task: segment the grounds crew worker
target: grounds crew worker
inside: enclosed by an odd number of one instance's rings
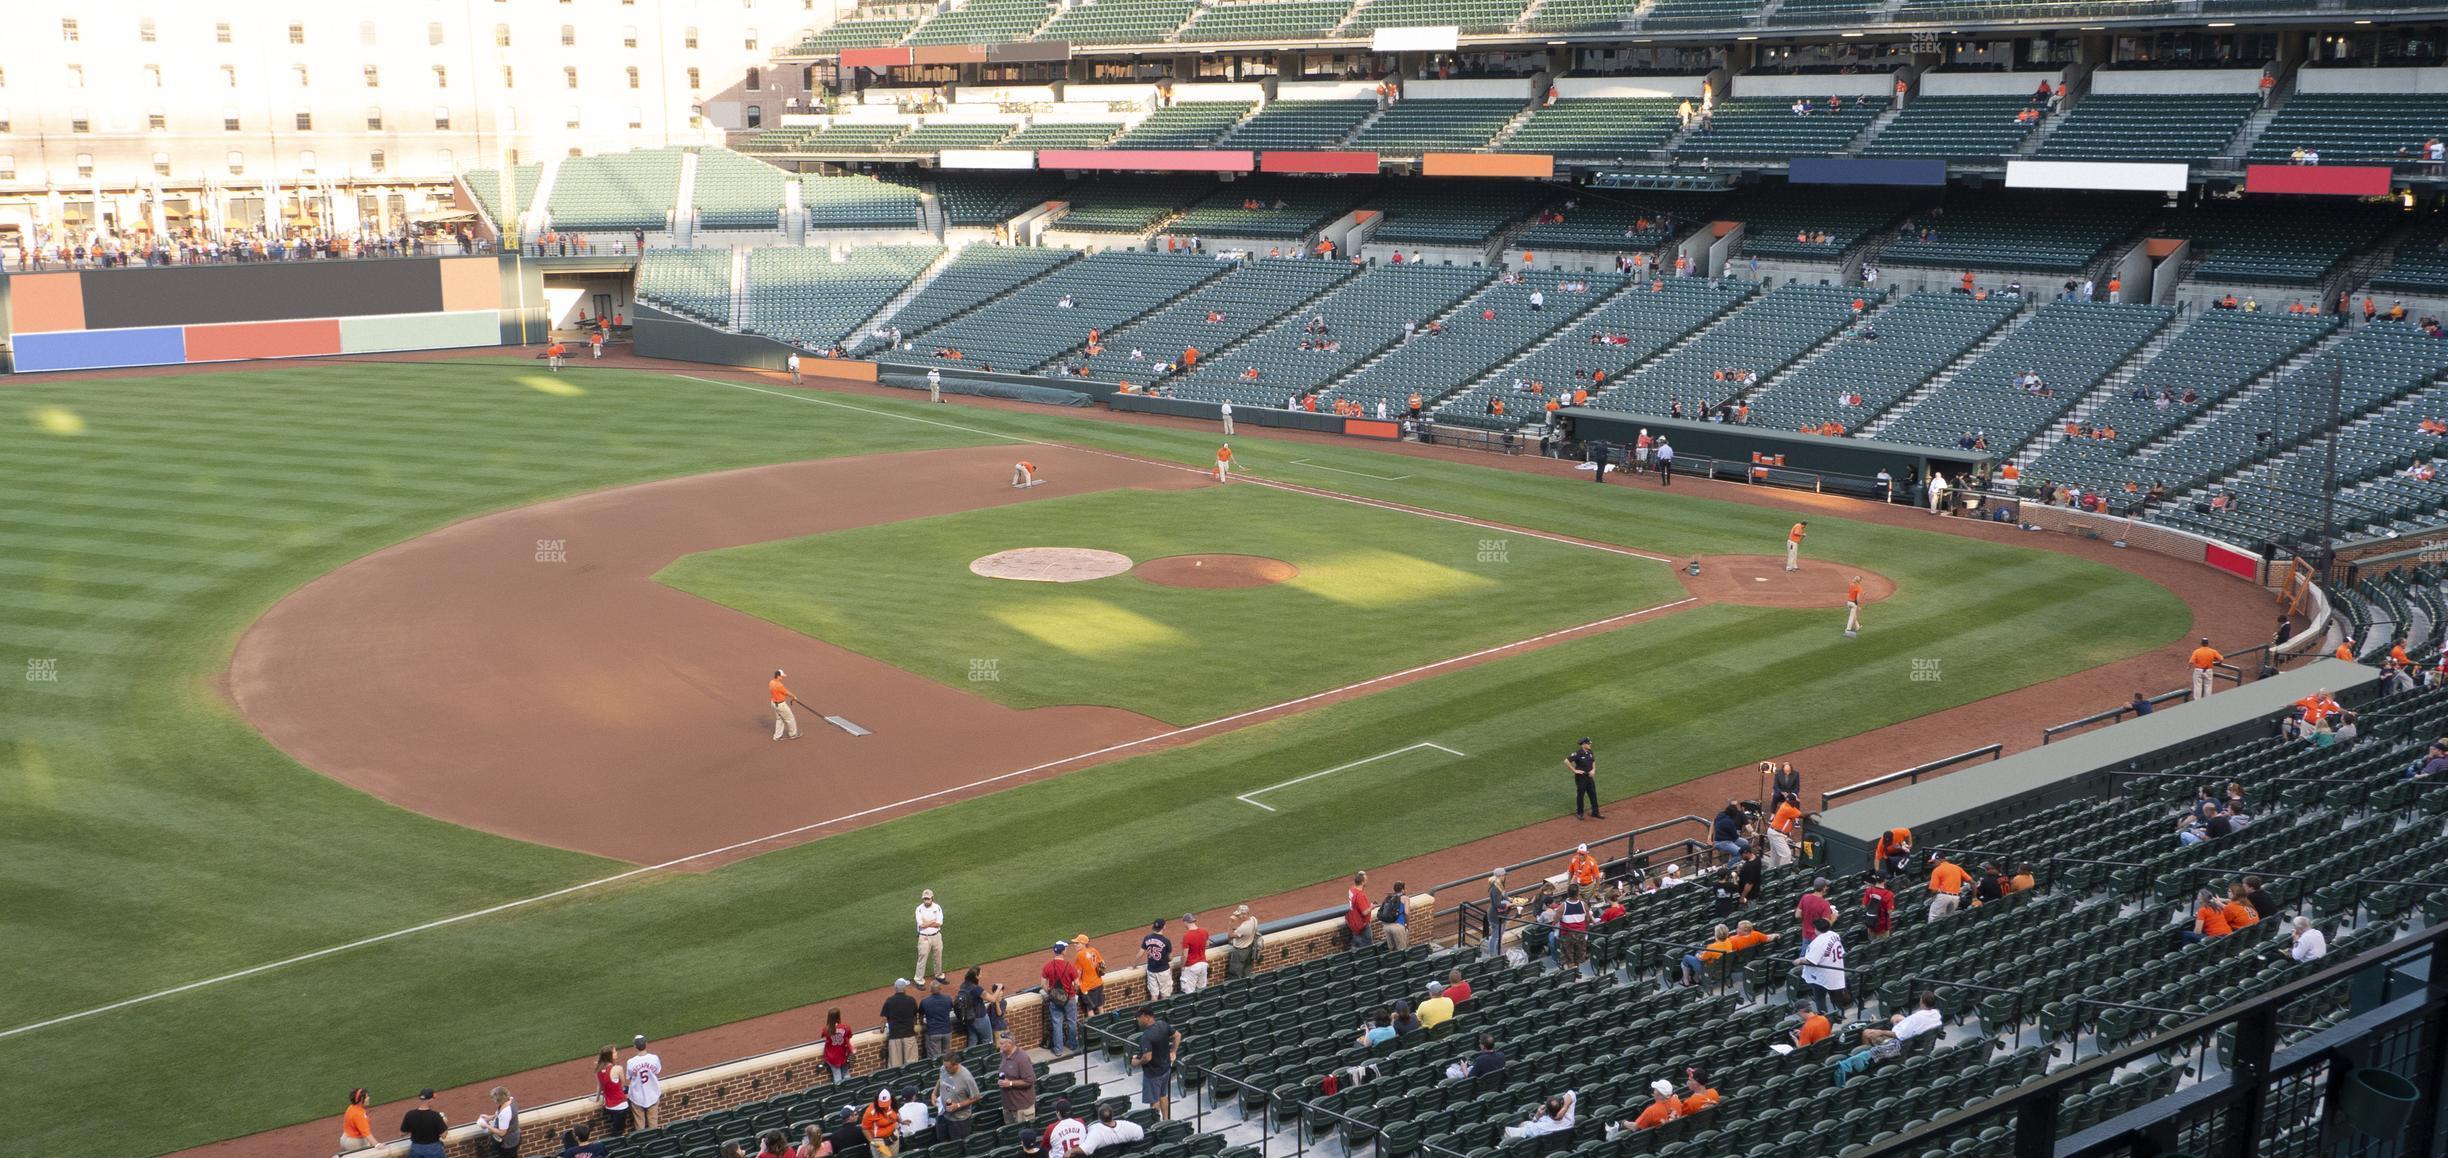
[[[1587,800],[1589,817],[1595,819],[1603,818],[1599,810],[1594,778],[1595,758],[1590,737],[1580,738],[1575,750],[1565,758],[1565,763],[1572,774],[1575,787],[1575,814],[1577,819],[1582,816],[1583,800]]]
[[[783,682],[785,671],[776,668],[769,683],[769,692],[775,719],[772,739],[776,741],[799,738],[799,729],[789,702],[793,697]]]
[[[2208,697],[2215,689],[2214,667],[2224,660],[2223,654],[2211,647],[2208,637],[2201,637],[2199,646],[2191,653],[2189,662],[2192,668],[2191,699],[2198,700]]]
[[[1015,462],[1011,486],[1016,488],[1031,486],[1036,484],[1035,472],[1037,468],[1032,462],[1025,460]]]

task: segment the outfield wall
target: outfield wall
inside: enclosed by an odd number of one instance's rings
[[[20,373],[495,346],[542,338],[541,269],[514,256],[294,261],[19,273],[0,279],[0,342],[9,372]]]
[[[666,1126],[781,1095],[831,1084],[820,1043],[811,1043],[665,1076],[657,1117]],[[512,1090],[522,1101],[522,1158],[543,1158],[560,1153],[559,1131],[577,1124],[600,1126],[600,1108],[592,1092],[558,1101],[543,1101],[548,1092],[521,1088]],[[1258,971],[1267,972],[1348,952],[1348,938],[1339,909],[1331,915],[1266,931]],[[1040,1046],[1046,1041],[1046,1022],[1040,996],[1033,986],[1007,1000],[1009,1030],[1023,1046]],[[1143,968],[1135,966],[1107,970],[1104,1010],[1130,1009],[1147,1002]],[[884,1032],[872,1029],[853,1036],[852,1089],[867,1090],[856,1078],[885,1068]],[[445,1138],[446,1158],[494,1158],[494,1149],[475,1126],[463,1124]],[[1421,945],[1429,941],[1437,907],[1434,895],[1423,893],[1408,898],[1408,921]],[[1221,926],[1207,956],[1217,986],[1232,984],[1222,978],[1229,946]],[[405,1141],[364,1152],[383,1158],[405,1158]],[[956,1051],[970,1046],[964,1029],[954,1044]],[[869,1094],[844,1095],[846,1103],[864,1102]]]

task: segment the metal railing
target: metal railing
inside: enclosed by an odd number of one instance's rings
[[[2133,704],[2129,702],[2115,708],[2055,725],[2043,728],[2041,743],[2045,745],[2063,733],[2100,723],[2117,721],[2129,714],[2137,714]],[[2148,697],[2146,701],[2154,709],[2166,703],[2187,698],[2191,694],[2189,689],[2180,688]]]
[[[1948,770],[1958,765],[1972,762],[1986,757],[1993,760],[2002,756],[2003,744],[1993,743],[1985,746],[1876,777],[1821,793],[1819,811],[1826,811],[1831,802],[1846,796],[1886,786],[1900,780],[1916,784],[1921,777]]]
[[[1587,842],[1602,864],[1622,863],[1637,867],[1655,863],[1659,854],[1684,849],[1683,855],[1667,857],[1670,862],[1684,860],[1698,848],[1707,848],[1706,842],[1681,837],[1644,850],[1639,845],[1639,837],[1689,824],[1706,831],[1711,821],[1695,815],[1687,814]],[[1487,901],[1473,898],[1438,910],[1430,916],[1430,924],[1451,914],[1455,919],[1456,945],[1478,944],[1472,937],[1474,930],[1483,936],[1488,931]],[[1521,871],[1569,859],[1578,849],[1566,848],[1500,867],[1508,878]],[[1428,891],[1439,896],[1463,887],[1488,881],[1495,869],[1440,883]],[[1547,876],[1543,873],[1532,887],[1506,890],[1508,901],[1534,894]],[[1622,846],[1621,857],[1612,856],[1604,850],[1620,842]]]

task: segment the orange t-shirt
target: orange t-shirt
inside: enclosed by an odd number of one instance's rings
[[[343,1138],[373,1140],[373,1135],[367,1110],[364,1106],[352,1104],[345,1110],[343,1124]]]
[[[1032,461],[1022,460],[1016,464],[1021,469],[1033,475],[1036,468]]]
[[[778,676],[777,677],[769,681],[769,690],[772,702],[781,703],[791,698],[791,694]]]
[[[1576,853],[1567,866],[1570,879],[1583,886],[1595,884],[1601,876],[1601,867],[1596,857],[1585,853]]]
[[[1219,447],[1216,457],[1218,461],[1225,462],[1231,461],[1232,457],[1232,453],[1229,446]]]
[[[1941,861],[1932,871],[1928,885],[1931,892],[1937,895],[1958,895],[1969,878],[1967,872],[1952,861]]]
[[[1634,1122],[1635,1129],[1651,1129],[1681,1116],[1681,1102],[1677,1099],[1671,1096],[1652,1102],[1639,1116]]]
[[[1726,941],[1729,951],[1738,952],[1765,943],[1771,939],[1770,935],[1754,930],[1747,932],[1737,931]]]
[[[1801,523],[1796,523],[1789,531],[1789,543],[1799,543],[1805,535],[1805,529]]]
[[[1849,602],[1857,604],[1862,600],[1863,590],[1858,582],[1849,583],[1847,598]]]
[[[1794,830],[1794,825],[1801,817],[1801,810],[1789,799],[1779,805],[1771,819],[1771,827],[1780,832],[1790,835]]]
[[[1074,960],[1079,976],[1079,988],[1083,992],[1099,988],[1103,985],[1102,973],[1104,964],[1101,952],[1088,945],[1083,944],[1075,951]]]
[[[1796,1034],[1797,1048],[1807,1047],[1827,1038],[1832,1033],[1830,1021],[1823,1015],[1813,1013],[1804,1019]]]
[[[2351,661],[2355,658],[2351,644],[2342,643],[2334,654],[2336,658],[2343,661]]]
[[[1682,1114],[1688,1115],[1717,1106],[1721,1100],[1717,1090],[1710,1088],[1681,1097]]]
[[[2231,930],[2238,930],[2250,927],[2258,923],[2260,919],[2256,910],[2246,903],[2232,900],[2224,906],[2224,915],[2227,923]]]
[[[2207,645],[2196,648],[2191,655],[2191,664],[2198,669],[2208,670],[2223,660],[2223,655]]]
[[[2220,906],[2214,904],[2205,906],[2197,910],[2197,917],[2202,925],[2202,932],[2209,937],[2220,937],[2228,935],[2232,932],[2224,911]]]

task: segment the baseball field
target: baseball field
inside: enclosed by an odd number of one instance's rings
[[[1842,608],[1693,596],[1676,573],[1682,559],[1778,552],[1790,511],[1246,433],[1233,446],[1253,484],[1208,483],[1215,432],[584,367],[556,376],[509,360],[287,367],[105,380],[35,380],[0,388],[0,915],[0,1071],[15,1076],[0,1152],[156,1153],[333,1114],[350,1085],[384,1098],[540,1066],[638,1030],[665,1036],[872,988],[909,967],[908,904],[921,884],[944,896],[959,962],[1027,953],[1057,935],[1273,893],[1549,818],[1567,803],[1554,762],[1579,734],[1606,745],[1610,799],[1910,719],[2167,645],[2189,626],[2184,602],[2133,574],[2062,554],[1815,513],[1805,557],[1893,583],[1859,639],[1841,637]],[[1035,545],[1115,551],[1135,570],[1078,584],[1025,583],[971,573],[978,556]],[[1155,582],[1147,564],[1186,555],[1272,559],[1291,572],[1251,587]],[[802,741],[770,742],[764,677],[779,666],[808,703],[873,731],[855,739],[801,712]],[[1045,466],[1043,487],[1008,486],[1016,457]]]

